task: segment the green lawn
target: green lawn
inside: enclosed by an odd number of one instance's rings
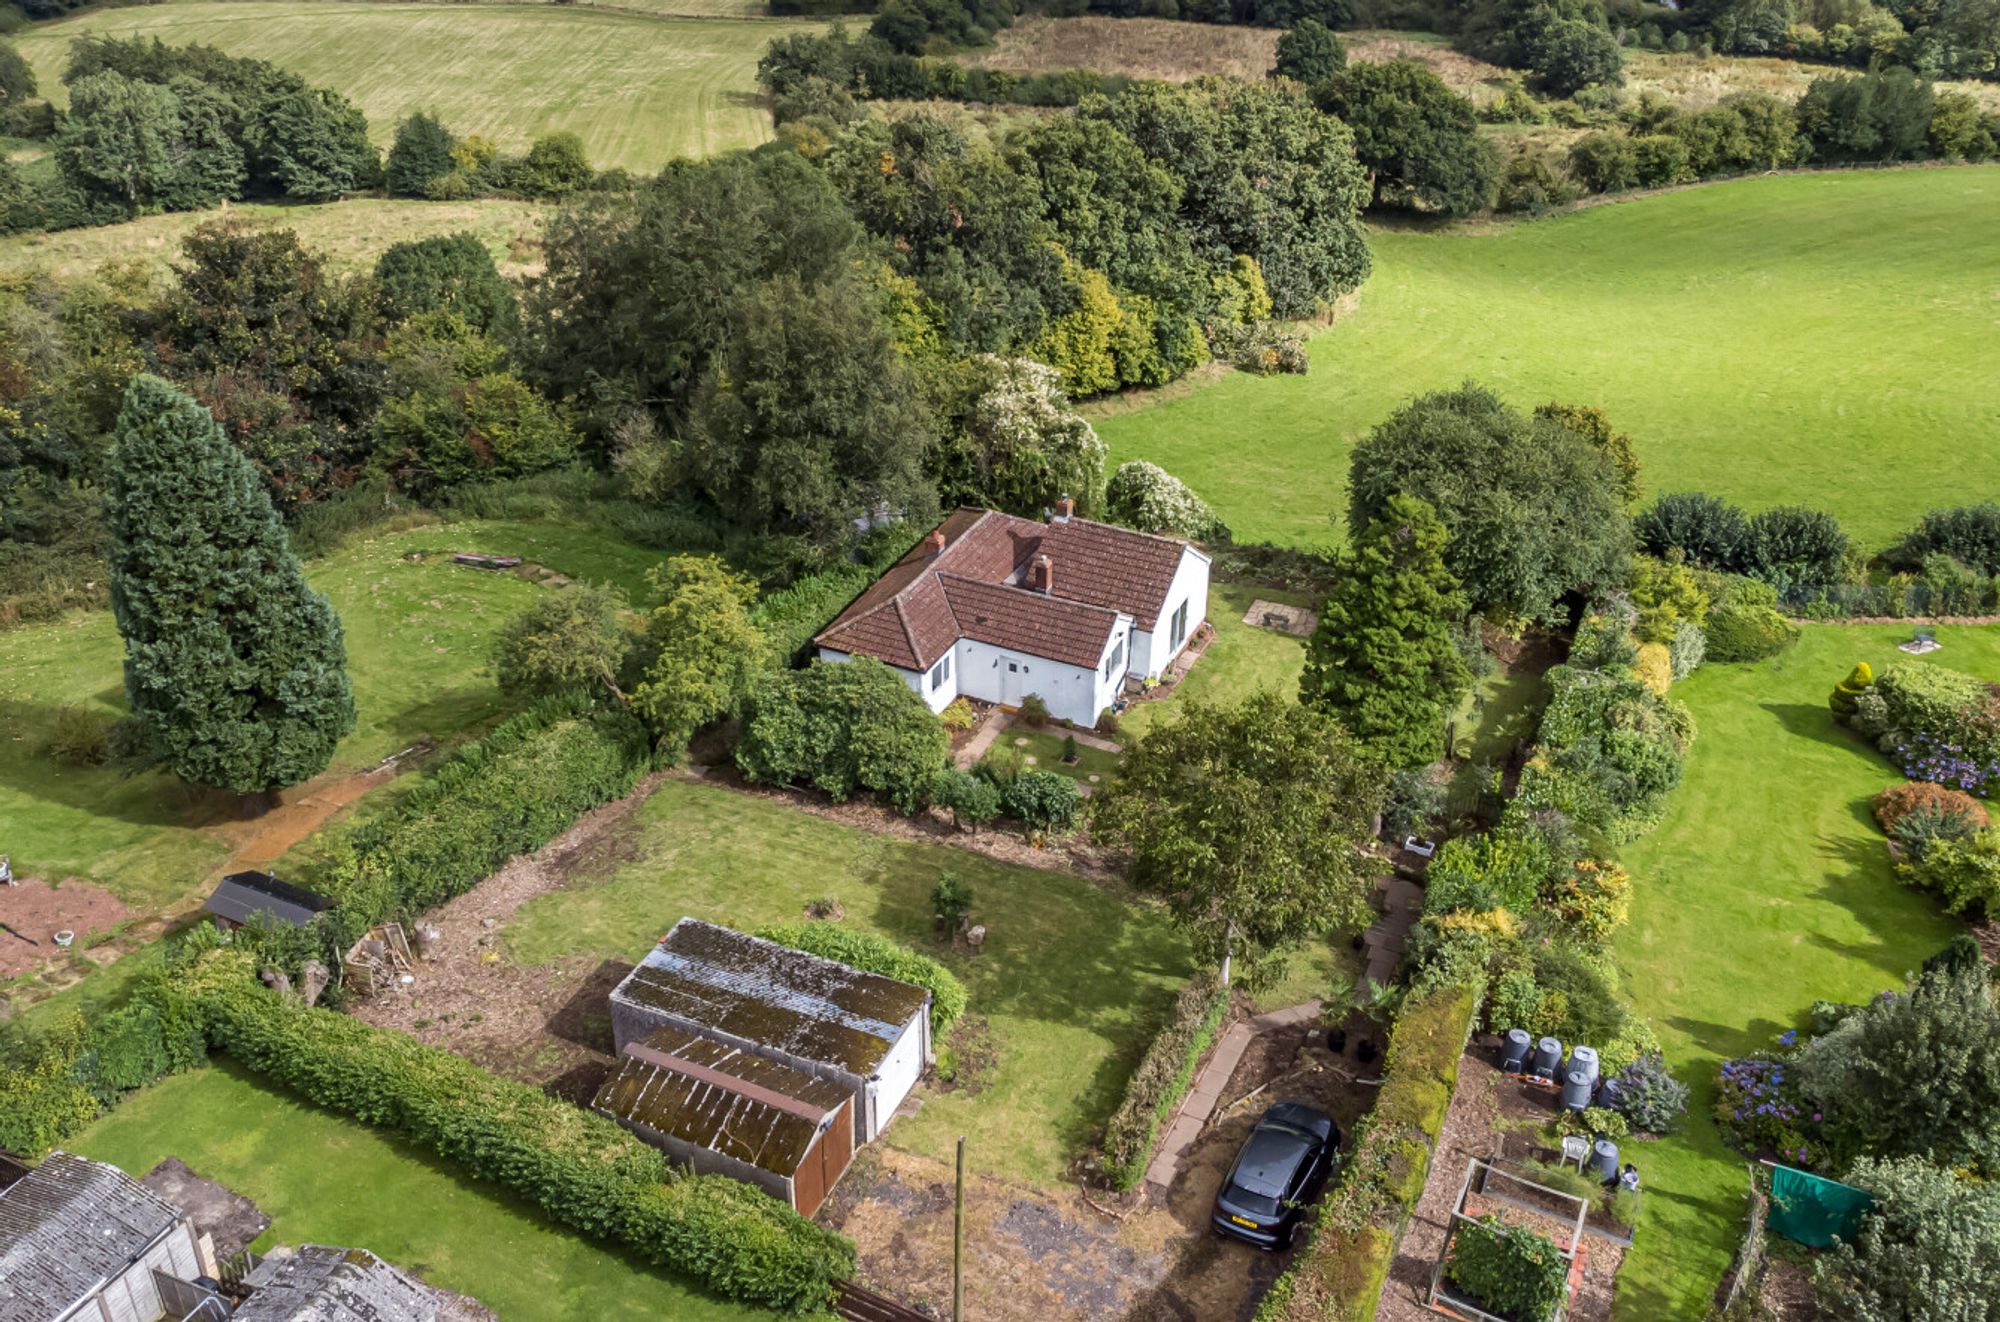
[[[1312,373],[1301,378],[1231,375],[1172,400],[1098,421],[1115,459],[1149,458],[1192,484],[1243,538],[1306,544],[1325,540],[1328,513],[1342,509],[1350,446],[1409,396],[1477,378],[1523,409],[1550,399],[1601,405],[1635,438],[1649,492],[1701,486],[1753,508],[1798,501],[1828,508],[1866,548],[1882,547],[1928,508],[1982,498],[1963,478],[2000,455],[2000,397],[1989,387],[2000,367],[1993,294],[2000,278],[2000,167],[1793,175],[1737,181],[1592,208],[1553,220],[1436,230],[1378,229],[1370,236],[1376,266],[1351,317],[1312,339]]]
[[[546,1222],[534,1208],[414,1148],[268,1086],[219,1057],[217,1067],[167,1079],[130,1097],[68,1146],[141,1176],[168,1156],[252,1199],[274,1222],[257,1247],[311,1242],[365,1248],[437,1285],[474,1296],[511,1322],[643,1322],[660,1317],[683,1322],[738,1322],[772,1315],[698,1293],[671,1276]]]
[[[320,205],[236,204],[226,210],[161,214],[117,224],[62,231],[28,233],[0,239],[0,271],[35,270],[72,278],[90,273],[106,262],[144,261],[162,276],[181,255],[180,242],[195,226],[225,214],[295,231],[304,246],[325,254],[341,269],[371,269],[379,255],[398,242],[465,231],[479,237],[505,273],[517,274],[540,257],[539,235],[546,204],[496,199],[451,203],[360,198]]]
[[[522,578],[454,567],[447,553],[458,550],[516,554],[575,575],[637,587],[645,569],[661,556],[590,531],[549,524],[468,522],[412,529],[358,543],[308,567],[309,577],[341,614],[359,715],[358,729],[340,746],[334,770],[363,768],[427,735],[442,740],[501,715],[504,707],[487,666],[488,642],[499,625],[546,590]],[[109,887],[132,905],[153,909],[195,889],[228,852],[211,829],[235,808],[233,797],[195,793],[160,771],[128,776],[114,770],[58,767],[41,752],[60,708],[71,705],[109,720],[124,714],[120,640],[109,612],[79,612],[58,622],[0,633],[0,712],[11,743],[0,763],[0,822],[5,824],[4,848],[22,875],[78,876]]]
[[[1304,639],[1244,623],[1244,617],[1256,599],[1304,605],[1303,596],[1267,587],[1211,582],[1207,617],[1217,636],[1177,690],[1165,699],[1136,703],[1121,718],[1119,740],[1127,742],[1137,739],[1176,711],[1180,703],[1191,696],[1222,704],[1235,703],[1261,689],[1274,689],[1290,699],[1296,696],[1304,664]]]
[[[1802,1027],[1813,999],[1858,1001],[1897,983],[1959,928],[1930,899],[1894,881],[1866,800],[1900,777],[1871,746],[1832,723],[1825,700],[1832,685],[1860,659],[1879,667],[1900,657],[1893,645],[1910,637],[1909,626],[1808,626],[1799,647],[1767,663],[1703,667],[1674,691],[1693,711],[1699,733],[1685,775],[1659,828],[1624,852],[1635,882],[1632,919],[1617,943],[1634,1002],[1654,1024],[1673,1069],[1696,1089],[1685,1133],[1634,1153],[1647,1189],[1645,1221],[1619,1280],[1618,1318],[1700,1317],[1739,1239],[1746,1181],[1742,1159],[1724,1148],[1711,1120],[1716,1068],[1722,1059],[1761,1049],[1785,1028]],[[2000,629],[1939,627],[1943,649],[1928,661],[2000,680]]]
[[[594,164],[652,173],[677,156],[700,156],[766,141],[771,127],[755,81],[755,65],[768,41],[787,32],[816,29],[817,24],[714,18],[674,18],[564,5],[487,5],[396,3],[326,3],[322,0],[240,0],[155,5],[123,10],[99,10],[24,30],[13,38],[46,93],[62,102],[60,75],[71,39],[84,33],[155,37],[175,45],[204,43],[233,55],[266,59],[347,96],[365,112],[377,142],[387,145],[398,120],[420,109],[434,112],[457,134],[481,133],[506,150],[521,150],[534,135],[561,130],[579,133]]]
[[[858,831],[768,800],[699,784],[669,780],[641,810],[623,863],[605,879],[531,900],[503,932],[510,956],[531,966],[583,951],[636,961],[683,915],[741,928],[800,920],[805,905],[824,896],[841,901],[849,924],[940,955],[969,986],[972,1014],[987,1019],[995,1061],[969,1090],[927,1095],[920,1110],[899,1116],[886,1139],[897,1146],[945,1160],[963,1133],[983,1170],[1044,1183],[1058,1183],[1091,1129],[1107,1118],[1173,993],[1192,967],[1185,946],[1156,912],[1068,875],[1005,865],[969,852]],[[974,918],[990,928],[985,950],[977,956],[944,952],[932,935],[928,893],[946,871],[975,889]]]
[[[1065,735],[1059,728],[1040,731],[1028,730],[1016,725],[1002,736],[1002,742],[1012,745],[1023,738],[1027,741],[1020,751],[1036,758],[1035,769],[1050,771],[1087,783],[1090,776],[1097,775],[1101,783],[1109,780],[1120,764],[1121,756],[1079,743],[1077,750],[1078,761],[1072,766],[1062,760]]]

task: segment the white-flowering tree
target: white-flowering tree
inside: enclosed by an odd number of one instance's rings
[[[1118,467],[1107,486],[1105,502],[1108,515],[1113,521],[1148,532],[1164,533],[1196,540],[1210,540],[1227,535],[1227,529],[1210,506],[1179,479],[1158,466],[1147,461],[1129,461]]]
[[[1064,494],[1075,499],[1079,512],[1095,515],[1103,511],[1108,449],[1088,422],[1071,408],[1058,371],[1030,359],[979,355],[970,360],[960,423],[944,446],[941,484],[947,501],[984,505],[1032,517],[1051,507]]]

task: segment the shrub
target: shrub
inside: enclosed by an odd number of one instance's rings
[[[1700,492],[1665,493],[1635,519],[1634,529],[1641,547],[1650,555],[1664,559],[1676,552],[1689,564],[1706,569],[1727,570],[1737,567],[1748,536],[1748,523],[1740,511],[1715,496]]]
[[[1981,812],[1978,820],[1964,810],[1931,805],[1920,808],[1904,815],[1891,831],[1891,836],[1909,860],[1920,864],[1925,861],[1934,846],[1942,842],[1962,840],[1974,835],[1979,829],[1985,815]]]
[[[976,716],[968,699],[961,696],[950,703],[939,715],[939,719],[946,729],[955,732],[961,732],[971,729],[976,722]]]
[[[825,1306],[832,1282],[854,1271],[854,1248],[844,1237],[816,1226],[752,1186],[723,1176],[674,1175],[662,1155],[606,1119],[524,1084],[498,1078],[453,1054],[329,1011],[310,1009],[258,987],[241,957],[212,953],[195,972],[211,1038],[240,1064],[324,1106],[394,1130],[403,1139],[516,1192],[561,1224],[630,1246],[644,1259],[687,1275],[728,1298],[792,1311]]]
[[[1887,1161],[1864,1156],[1845,1176],[1847,1182],[1872,1194],[1875,1200],[1852,1241],[1838,1243],[1819,1257],[1815,1274],[1824,1308],[1834,1316],[1870,1322],[1907,1319],[1952,1319],[1966,1322],[1992,1316],[1991,1301],[2000,1297],[2000,1185],[1959,1176],[1918,1157]]]
[[[1829,698],[1829,706],[1834,717],[1844,723],[1850,719],[1855,712],[1859,696],[1874,685],[1873,669],[1864,661],[1856,664],[1846,677],[1836,685]]]
[[[1917,781],[1893,785],[1878,793],[1870,802],[1874,815],[1885,834],[1893,835],[1901,818],[1921,810],[1934,810],[1945,814],[1961,816],[1972,822],[1974,829],[1982,829],[1989,824],[1987,812],[1980,803],[1969,795],[1928,781]]]
[[[1394,770],[1388,777],[1383,812],[1382,837],[1387,840],[1399,843],[1408,836],[1425,834],[1444,811],[1446,803],[1446,786],[1429,774],[1428,768]]]
[[[1637,611],[1634,633],[1643,642],[1672,643],[1682,623],[1704,624],[1711,604],[1695,572],[1684,563],[1643,557],[1634,558],[1630,598]]]
[[[1145,1174],[1159,1130],[1191,1085],[1198,1060],[1215,1038],[1229,1006],[1229,997],[1216,970],[1201,970],[1191,977],[1178,994],[1162,1027],[1154,1037],[1127,1086],[1123,1100],[1106,1125],[1103,1147],[1106,1176],[1113,1187],[1123,1190],[1135,1187]]]
[[[778,784],[808,783],[842,802],[861,789],[880,793],[905,814],[917,810],[944,764],[950,736],[920,698],[889,667],[867,657],[836,663],[816,661],[802,671],[783,671],[761,677],[750,693],[734,758],[750,780]]]
[[[98,1116],[98,1101],[78,1072],[79,1061],[89,1046],[89,1032],[80,1013],[59,1017],[43,1036],[13,1043],[0,1064],[0,1147],[30,1157],[39,1157],[80,1131]]]
[[[534,851],[569,827],[582,813],[629,792],[649,765],[646,732],[627,714],[595,709],[586,699],[548,699],[461,751],[401,797],[385,815],[358,828],[317,884],[338,906],[336,942],[350,942],[381,921],[419,914],[472,888],[513,855]]]
[[[1458,1222],[1445,1269],[1452,1283],[1472,1295],[1485,1310],[1515,1322],[1546,1322],[1565,1298],[1568,1263],[1551,1239],[1524,1226],[1511,1225],[1493,1214],[1475,1222]]]
[[[1606,1091],[1611,1094],[1606,1104],[1626,1118],[1634,1129],[1647,1133],[1664,1134],[1671,1132],[1687,1109],[1690,1088],[1673,1077],[1659,1051],[1640,1056],[1613,1076]]]
[[[1958,671],[1919,662],[1898,662],[1886,667],[1874,685],[1885,702],[1891,727],[1907,732],[1938,735],[1956,734],[1966,715],[1980,708],[1987,700],[1989,689],[1983,681]]]
[[[100,766],[109,759],[111,753],[109,737],[110,721],[74,705],[65,705],[56,712],[53,728],[44,749],[45,755],[59,765],[78,768]]]
[[[805,576],[784,590],[762,597],[751,610],[751,619],[764,633],[773,656],[783,663],[792,662],[826,626],[878,577],[877,571],[867,565],[844,564],[818,574]]]
[[[1832,515],[1803,507],[1781,506],[1763,511],[1749,520],[1743,570],[1777,587],[1839,583],[1851,543]]]
[[[931,1018],[933,1041],[941,1040],[968,1008],[968,993],[962,982],[939,962],[880,936],[825,922],[768,926],[755,930],[755,937],[925,988],[932,995]]]
[[[1672,679],[1676,682],[1685,678],[1699,668],[1707,656],[1707,631],[1705,626],[1689,620],[1682,620],[1677,624],[1673,638],[1669,646],[1669,656]]]
[[[1706,659],[1722,662],[1751,662],[1765,659],[1785,650],[1797,641],[1800,629],[1769,606],[1750,606],[1730,604],[1718,607],[1711,612],[1706,632]]]
[[[1638,649],[1633,667],[1636,677],[1653,693],[1662,695],[1666,693],[1674,677],[1670,650],[1666,644],[1655,642],[1643,643]]]
[[[1019,709],[1019,716],[1024,723],[1034,727],[1046,726],[1050,719],[1050,713],[1045,701],[1038,694],[1028,694],[1022,699]]]
[[[934,917],[948,929],[954,931],[966,922],[975,899],[973,888],[950,873],[941,876],[932,889],[931,900]]]
[[[1921,569],[1929,556],[1942,553],[1989,576],[2000,575],[2000,503],[1986,502],[1978,505],[1931,511],[1882,558],[1894,567],[1910,570]]]
[[[953,769],[940,772],[930,792],[932,802],[951,811],[955,825],[975,830],[999,818],[1002,808],[1002,794],[999,785],[989,778],[970,772]]]
[[[1002,791],[1002,810],[1004,815],[1018,819],[1033,830],[1063,833],[1073,828],[1079,815],[1082,798],[1075,781],[1057,773],[1031,769],[1020,772]]]
[[[1100,713],[1096,722],[1095,729],[1100,733],[1107,736],[1116,736],[1120,729],[1120,718],[1114,709],[1107,707]]]
[[[1947,835],[1931,838],[1911,852],[1918,854],[1914,862],[1899,866],[1898,873],[1904,880],[1937,893],[1951,912],[1990,917],[2000,916],[2000,833],[1989,828],[1965,835]],[[1898,831],[1922,819],[1925,810],[1919,809],[1898,821]]]
[[[1494,832],[1454,837],[1441,846],[1431,861],[1426,880],[1425,913],[1440,914],[1460,910],[1484,912],[1503,907],[1522,917],[1530,912],[1536,898],[1556,867],[1546,843],[1534,834],[1504,827]]]
[[[1517,797],[1527,811],[1558,810],[1581,830],[1602,833],[1614,839],[1631,839],[1651,823],[1680,779],[1685,752],[1693,738],[1692,721],[1684,707],[1627,676],[1559,666],[1547,672],[1550,700],[1543,714],[1539,744],[1522,775]]]

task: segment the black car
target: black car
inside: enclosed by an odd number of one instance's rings
[[[1217,1196],[1213,1219],[1215,1232],[1244,1240],[1268,1251],[1290,1246],[1304,1208],[1321,1192],[1336,1162],[1339,1139],[1338,1127],[1329,1115],[1304,1104],[1283,1102],[1269,1108],[1246,1139]]]

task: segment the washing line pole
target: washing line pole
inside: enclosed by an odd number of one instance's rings
[[[953,1322],[964,1322],[963,1299],[963,1268],[965,1229],[965,1162],[966,1140],[962,1134],[957,1142],[953,1280]]]

